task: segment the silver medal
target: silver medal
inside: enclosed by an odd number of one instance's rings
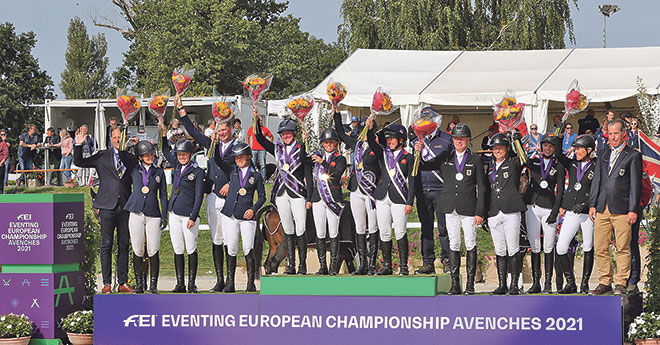
[[[463,174],[459,172],[459,173],[456,174],[455,177],[457,181],[462,181],[464,177],[464,175]]]
[[[548,184],[549,185],[547,181],[544,180],[540,182],[539,186],[544,189],[548,188]]]
[[[575,183],[574,188],[577,192],[578,191],[580,190],[582,186],[580,182],[576,182],[578,183]]]

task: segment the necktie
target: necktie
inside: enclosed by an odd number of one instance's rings
[[[115,159],[115,163],[118,176],[121,178],[125,168],[123,164],[119,158],[118,154],[117,154],[116,150],[113,149],[113,151]]]

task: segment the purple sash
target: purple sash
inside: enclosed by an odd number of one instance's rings
[[[355,149],[353,166],[355,170],[356,181],[361,192],[369,197],[371,201],[372,207],[375,207],[375,201],[373,197],[373,194],[376,188],[376,175],[371,171],[358,168],[358,163],[363,161],[365,155],[368,147],[367,143],[363,141],[358,141]]]
[[[291,143],[295,148],[293,151],[286,153],[285,146],[279,137],[275,146],[275,154],[278,170],[278,174],[273,187],[271,197],[271,202],[275,203],[275,198],[279,192],[279,188],[283,185],[287,187],[297,195],[297,197],[306,198],[306,190],[304,184],[295,177],[292,173],[294,171],[302,164],[300,147],[295,140]],[[287,163],[289,167],[286,172],[282,167]]]
[[[581,168],[582,164],[579,162],[578,161],[577,168],[577,177],[576,182],[581,182],[582,179],[584,175],[590,166],[592,162],[593,161],[589,161],[589,162],[582,167]]]
[[[397,156],[398,157],[394,157],[394,152],[390,149],[386,147],[384,151],[385,164],[388,171],[387,172],[397,191],[404,201],[407,200],[408,191],[408,187],[406,181],[406,176],[402,172],[398,164],[399,160],[403,154],[403,150],[402,148]],[[395,173],[394,176],[389,175],[389,171],[394,169]]]
[[[339,203],[335,201],[332,195],[330,187],[328,182],[330,177],[327,169],[322,165],[324,164],[315,163],[315,177],[319,193],[323,201],[326,205],[336,216],[340,216],[344,209],[344,205]],[[328,177],[326,179],[322,178],[324,174]]]
[[[420,155],[423,161],[428,161],[436,157],[436,154],[428,147],[427,143],[423,140],[422,139],[423,146],[421,151],[421,155]],[[439,170],[433,170],[431,171],[441,183],[445,183],[444,182],[441,171]]]

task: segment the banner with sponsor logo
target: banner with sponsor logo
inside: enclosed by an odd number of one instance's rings
[[[299,296],[261,296],[257,294],[200,294],[192,295],[95,295],[95,343],[104,344],[221,344],[349,344],[353,343],[370,344],[418,343],[423,344],[561,344],[621,344],[621,298],[613,296],[600,297],[588,296],[465,296],[395,297]]]

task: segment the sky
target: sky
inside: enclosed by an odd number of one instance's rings
[[[94,14],[107,17],[117,23],[121,23],[120,16],[110,0],[59,0],[55,1],[37,0],[16,0],[2,4],[4,9],[0,13],[0,22],[11,22],[15,27],[17,32],[35,31],[37,40],[33,54],[38,58],[41,68],[46,70],[53,79],[58,98],[64,98],[59,88],[60,76],[65,64],[64,57],[67,44],[66,34],[70,19],[77,15],[87,24],[89,34],[104,33],[108,42],[109,72],[114,71],[122,62],[123,57],[122,53],[128,49],[128,42],[116,31],[93,26],[92,19]],[[603,47],[603,18],[598,9],[599,4],[607,3],[620,5],[621,10],[607,19],[607,47],[660,46],[659,23],[657,17],[660,12],[660,0],[610,0],[606,2],[602,0],[579,0],[579,10],[571,3],[571,9],[576,39],[575,45],[567,42],[568,48],[590,48]],[[327,42],[334,42],[337,38],[337,27],[342,21],[340,14],[341,0],[289,0],[289,8],[286,13],[301,18],[301,29]]]

